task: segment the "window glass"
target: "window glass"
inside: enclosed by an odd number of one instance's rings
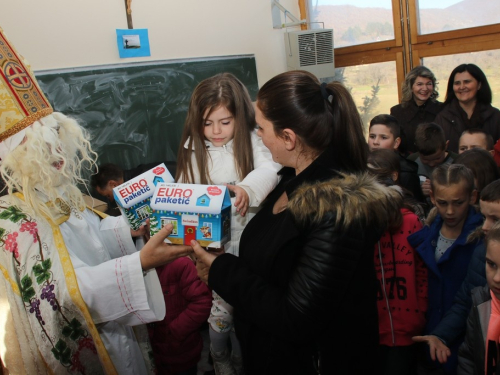
[[[375,2],[371,0],[309,0],[309,15],[311,24],[309,28],[322,28],[322,22],[325,28],[334,30],[334,48],[394,39],[394,30],[391,0],[379,0]]]
[[[485,74],[492,91],[493,96],[492,105],[500,109],[500,72],[498,68],[498,61],[500,61],[500,50],[491,50],[489,51],[484,51],[442,56],[423,58],[423,65],[427,66],[435,75],[438,82],[439,101],[444,101],[446,96],[446,92],[449,76],[452,70],[459,65],[465,63],[472,63],[478,66]]]
[[[354,99],[366,127],[372,118],[377,115],[385,113],[389,114],[390,108],[398,103],[398,92],[396,74],[396,62],[385,62],[380,63],[361,65],[335,69],[335,79],[342,82],[350,91]]]
[[[425,34],[488,25],[496,23],[500,23],[500,1],[496,0],[417,0],[417,13],[419,21],[419,34]]]

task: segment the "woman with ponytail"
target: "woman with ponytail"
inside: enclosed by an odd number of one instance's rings
[[[240,243],[240,258],[226,253],[217,257],[208,253],[193,241],[199,275],[206,280],[211,288],[233,305],[236,331],[242,347],[243,361],[246,374],[371,374],[376,372],[378,343],[377,294],[373,255],[373,247],[387,227],[389,213],[400,200],[400,194],[384,187],[366,172],[368,150],[361,121],[353,100],[347,89],[338,82],[320,84],[316,77],[305,71],[289,71],[273,78],[262,87],[257,95],[256,116],[259,136],[271,152],[274,161],[283,165],[281,181],[243,232]]]

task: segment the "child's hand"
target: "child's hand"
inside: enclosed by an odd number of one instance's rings
[[[241,216],[245,216],[246,213],[248,209],[249,203],[249,197],[246,191],[242,188],[236,185],[225,184],[225,185],[230,191],[234,193],[236,198],[235,201],[234,205],[235,205],[237,211]]]
[[[451,354],[450,350],[437,336],[431,335],[427,335],[423,336],[415,336],[411,339],[415,342],[423,342],[428,344],[429,348],[430,355],[433,361],[438,360],[442,364],[446,363],[448,358]]]
[[[431,183],[430,179],[427,178],[422,184],[421,186],[423,194],[427,197],[430,196],[431,187]]]
[[[132,237],[137,237],[144,236],[146,242],[149,240],[150,236],[150,222],[149,218],[148,218],[145,223],[145,224],[140,227],[136,230],[131,229],[131,233]]]

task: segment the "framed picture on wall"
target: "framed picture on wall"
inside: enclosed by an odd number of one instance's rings
[[[120,58],[141,57],[150,56],[150,48],[148,34],[148,29],[116,29],[117,43]]]

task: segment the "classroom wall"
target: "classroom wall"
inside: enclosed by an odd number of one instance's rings
[[[127,29],[125,0],[15,0],[0,5],[0,26],[20,52],[28,60],[35,71],[40,70],[121,63],[126,62],[249,54],[256,55],[259,86],[275,75],[286,70],[283,30],[276,30],[272,28],[271,0],[132,0],[132,15],[134,28],[148,28],[151,48],[151,57],[120,59],[116,45],[116,28]],[[300,17],[297,0],[280,0],[281,4],[297,17]]]

